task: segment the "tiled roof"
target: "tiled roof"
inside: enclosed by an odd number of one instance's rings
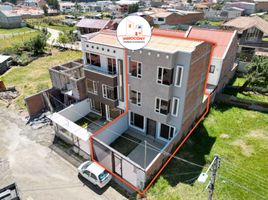
[[[233,40],[235,33],[235,31],[229,31],[213,29],[209,29],[195,28],[194,27],[188,30],[187,38],[197,39],[204,40],[209,41],[207,42],[212,42],[216,44],[215,48],[213,52],[213,57],[222,58],[224,58],[225,54],[226,51],[228,50],[230,42]]]
[[[256,27],[257,28],[263,32],[267,34],[268,34],[268,22],[257,16],[252,16],[254,17],[239,17],[229,21],[223,24],[222,26],[228,27],[232,27],[236,29],[240,32],[241,32],[252,27]]]
[[[184,37],[186,33],[187,32],[177,30],[161,29],[155,29],[157,28],[153,29],[152,33],[155,35],[164,35],[174,37]]]
[[[93,19],[92,19],[81,19],[77,24],[76,26],[79,27],[87,28],[91,28],[102,29],[106,27],[110,21],[110,20]]]

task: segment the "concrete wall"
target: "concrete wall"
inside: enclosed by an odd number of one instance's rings
[[[128,128],[128,114],[125,114],[115,121],[112,121],[112,124],[110,125],[98,134],[97,133],[96,138],[105,143],[109,145],[116,139],[125,132]]]
[[[90,100],[88,99],[86,99],[78,103],[70,105],[70,106],[64,109],[57,113],[59,113],[60,114],[66,118],[74,122],[78,120],[89,113],[91,111],[90,106]]]

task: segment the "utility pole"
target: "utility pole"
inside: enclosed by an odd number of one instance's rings
[[[212,173],[211,176],[210,181],[208,187],[209,192],[208,195],[208,200],[212,200],[213,192],[215,187],[215,183],[217,172],[218,168],[219,170],[220,163],[220,159],[218,155],[215,155],[214,158],[214,162],[212,164],[211,169],[210,169]]]
[[[208,172],[211,171],[211,177],[209,182],[205,189],[208,189],[208,200],[212,200],[213,193],[215,186],[215,182],[217,174],[217,170],[219,169],[220,165],[220,157],[218,155],[214,155],[214,158],[209,167],[205,173],[201,173],[198,179],[199,182],[201,183],[205,183],[208,177]]]

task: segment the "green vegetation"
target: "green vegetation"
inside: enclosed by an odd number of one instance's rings
[[[93,113],[89,113],[89,114],[84,117],[83,117],[77,121],[75,123],[84,128],[88,128],[88,125],[93,122],[101,118],[100,117],[100,116],[97,115]]]
[[[129,15],[130,13],[134,13],[138,11],[139,7],[139,5],[137,4],[131,4],[133,5],[129,5],[128,10]]]
[[[65,63],[82,57],[81,52],[72,51],[68,51],[60,52],[54,50],[51,56],[42,57],[32,62],[24,67],[13,67],[7,72],[4,75],[0,76],[0,79],[4,81],[7,86],[16,86],[20,93],[20,95],[15,101],[16,105],[20,108],[24,108],[25,110],[24,99],[25,97],[33,94],[47,88],[51,87],[51,83],[49,75],[48,68],[56,65]]]
[[[0,37],[2,33],[3,34],[7,34],[20,33],[29,31],[33,31],[34,30],[28,27],[23,27],[21,28],[7,29],[0,28]]]
[[[124,137],[118,137],[110,146],[121,153],[126,156],[138,146],[142,141],[132,136],[127,133],[123,133],[122,136]]]
[[[214,199],[220,200],[233,199],[243,199],[247,200],[258,199],[265,199],[268,195],[267,189],[268,181],[268,172],[267,168],[268,158],[266,154],[268,150],[268,115],[260,112],[250,111],[233,107],[220,106],[211,108],[209,115],[207,117],[178,152],[177,156],[205,167],[203,169],[199,167],[173,158],[164,170],[153,186],[148,191],[147,199],[156,200],[200,200],[207,199],[207,191],[202,192],[206,185],[198,183],[196,180],[200,172],[206,170],[213,158],[214,154],[218,154],[222,158],[221,165],[216,181],[216,186],[214,195]]]
[[[0,52],[4,52],[9,53],[14,47],[16,50],[17,46],[21,46],[24,42],[29,40],[35,37],[41,32],[37,31],[34,31],[36,32],[32,32],[21,35],[19,35],[12,37],[4,38],[0,38]]]
[[[225,21],[217,21],[203,20],[199,20],[201,21],[197,21],[195,25],[202,27],[217,27],[221,26],[224,22]]]

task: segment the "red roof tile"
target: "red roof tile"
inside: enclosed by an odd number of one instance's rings
[[[223,58],[225,54],[225,53],[229,47],[229,44],[232,39],[233,39],[234,33],[236,31],[229,31],[213,29],[209,29],[195,28],[193,27],[189,32],[187,36],[187,38],[198,39],[204,40],[215,43],[216,44],[215,48],[213,52],[213,57]]]

